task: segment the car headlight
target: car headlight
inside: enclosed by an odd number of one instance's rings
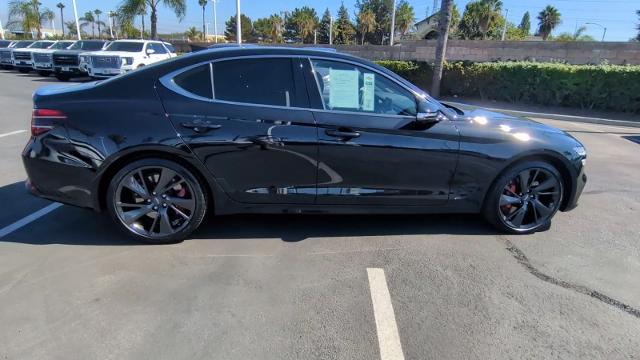
[[[126,65],[132,65],[134,61],[134,58],[132,57],[124,57],[123,59],[122,57],[123,64]]]
[[[80,56],[80,62],[85,63],[89,64],[87,63],[89,63],[89,57],[87,56]]]
[[[573,148],[573,151],[580,157],[586,157],[586,149],[583,147],[585,146],[577,146]]]

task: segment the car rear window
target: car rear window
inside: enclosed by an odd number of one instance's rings
[[[213,94],[212,90],[211,81],[210,64],[205,64],[182,73],[174,77],[175,84],[188,92],[204,98],[211,99],[213,98]]]

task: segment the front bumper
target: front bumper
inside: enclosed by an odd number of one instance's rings
[[[568,211],[572,210],[577,207],[579,199],[583,191],[587,181],[587,176],[585,170],[584,162],[580,159],[579,171],[576,177],[572,181],[572,191],[563,207],[562,206],[561,211]]]
[[[79,66],[70,66],[54,65],[53,70],[56,74],[68,75],[75,76],[86,76],[87,72]]]
[[[32,61],[24,60],[13,60],[13,65],[18,68],[28,68],[33,69],[33,63]]]
[[[134,69],[128,65],[124,65],[120,68],[93,68],[89,67],[88,72],[90,76],[98,78],[107,78],[115,76],[129,72]]]
[[[53,71],[53,67],[51,63],[35,63],[34,66],[35,69],[38,70]]]

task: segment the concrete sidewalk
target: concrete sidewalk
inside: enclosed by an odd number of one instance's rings
[[[445,102],[453,104],[469,105],[481,107],[493,111],[501,112],[513,115],[534,118],[543,118],[557,120],[600,124],[605,125],[624,126],[640,128],[640,115],[623,113],[601,111],[559,107],[551,107],[528,104],[515,104],[495,101],[448,97],[439,99]]]

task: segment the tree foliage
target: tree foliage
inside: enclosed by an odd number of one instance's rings
[[[318,25],[318,42],[324,44],[329,44],[329,36],[331,35],[330,28],[332,22],[331,19],[331,13],[329,9],[330,8],[326,8],[320,21]]]
[[[119,21],[122,24],[132,24],[134,18],[142,13],[148,8],[150,9],[151,31],[151,38],[155,39],[157,36],[157,24],[158,20],[157,15],[159,4],[172,10],[180,22],[185,17],[187,8],[186,4],[186,0],[123,0],[118,9]]]
[[[35,31],[37,34],[37,38],[42,38],[42,23],[46,21],[50,21],[55,18],[54,12],[47,8],[43,8],[38,0],[13,0],[9,2],[9,20],[7,24],[7,28],[19,28],[26,32]]]
[[[415,17],[414,8],[405,0],[400,0],[397,6],[396,11],[395,30],[399,32],[402,35],[406,35],[408,31],[412,28],[415,22]]]
[[[561,15],[557,9],[551,5],[547,5],[539,14],[537,18],[539,20],[538,35],[542,37],[543,40],[547,40],[551,34],[554,29],[561,23]]]
[[[353,23],[351,22],[347,8],[345,7],[343,3],[339,9],[337,18],[335,24],[335,29],[334,44],[352,44],[355,42],[356,30]]]
[[[241,37],[243,42],[251,42],[255,41],[253,27],[251,19],[247,16],[241,13]],[[234,15],[227,20],[225,24],[226,26],[225,35],[228,40],[233,42],[237,41],[236,33],[236,16]]]
[[[462,16],[458,30],[459,37],[463,39],[499,39],[501,35],[501,31],[505,21],[504,17],[500,14],[502,3],[496,0],[479,0],[468,3]]]
[[[305,43],[313,43],[314,37],[314,32],[317,28],[319,21],[319,19],[314,8],[306,6],[299,8],[295,8],[286,19],[285,26],[287,37],[295,41]]]
[[[591,36],[583,33],[587,30],[587,26],[581,26],[573,33],[564,32],[557,36],[552,38],[552,40],[559,41],[595,41],[595,39]]]
[[[358,14],[364,11],[369,10],[375,14],[375,20],[376,26],[374,31],[370,33],[365,37],[366,41],[372,44],[382,44],[387,43],[390,37],[391,17],[393,6],[393,0],[356,0],[356,8]],[[360,28],[360,24],[356,23],[357,27]]]
[[[519,26],[518,27],[525,36],[527,36],[530,34],[531,24],[529,11],[525,12],[523,16]]]

